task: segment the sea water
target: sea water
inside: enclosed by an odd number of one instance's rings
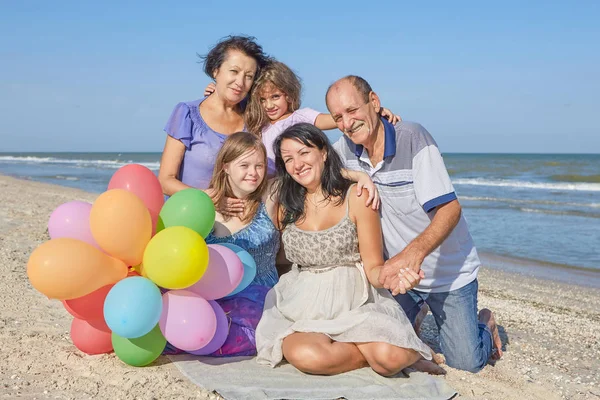
[[[600,155],[567,154],[444,154],[444,159],[476,245],[480,254],[519,259],[539,263],[600,271]],[[157,173],[159,167],[160,153],[0,153],[0,173],[21,178],[73,187],[99,193],[105,191],[111,176],[121,166],[131,163],[142,164]]]

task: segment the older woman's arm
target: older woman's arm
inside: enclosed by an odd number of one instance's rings
[[[178,178],[179,172],[185,151],[185,145],[180,141],[168,135],[167,138],[162,155],[158,177],[163,193],[170,196],[179,191],[191,187],[181,182]]]
[[[356,186],[353,186],[349,196],[350,218],[355,222],[357,229],[360,254],[365,272],[370,283],[377,288],[383,287],[379,281],[379,272],[384,262],[383,257],[383,243],[382,232],[379,214],[378,212],[369,207],[365,207],[365,197],[356,197]]]

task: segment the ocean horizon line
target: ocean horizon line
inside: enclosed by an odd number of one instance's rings
[[[0,154],[80,154],[104,154],[108,153],[131,154],[158,154],[162,153],[162,150],[158,151],[136,151],[120,150],[100,151],[96,150],[92,151],[85,151],[81,150],[73,151],[64,151],[0,151]],[[443,154],[460,155],[543,155],[547,156],[556,155],[558,156],[565,155],[571,156],[576,155],[600,155],[600,152],[568,152],[564,153],[550,152],[462,152],[444,151]]]

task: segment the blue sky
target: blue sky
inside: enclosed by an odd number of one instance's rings
[[[0,6],[0,151],[162,151],[165,135],[162,129],[176,103],[199,98],[209,80],[197,62],[196,53],[204,53],[224,35],[239,33],[255,35],[266,51],[292,67],[304,81],[303,105],[326,112],[324,93],[329,83],[349,73],[366,77],[386,105],[407,120],[420,122],[430,131],[444,152],[572,152],[600,153],[600,129],[596,118],[600,111],[600,7],[598,2],[504,2],[492,5],[479,2],[436,2],[366,1],[239,2],[182,0],[175,2],[99,2],[41,1],[3,2]]]

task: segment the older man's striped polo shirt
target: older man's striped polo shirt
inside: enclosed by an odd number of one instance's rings
[[[348,169],[363,171],[369,174],[378,188],[381,199],[381,207],[380,211],[384,241],[384,254],[386,259],[395,255],[401,251],[414,239],[427,228],[436,212],[436,207],[451,201],[457,198],[440,152],[435,141],[426,129],[419,124],[402,121],[394,126],[382,118],[385,134],[384,159],[374,167],[370,162],[367,151],[343,135],[334,145]],[[426,278],[414,289],[429,292],[444,292],[461,288],[475,279],[480,265],[480,261],[465,219],[461,216],[459,223],[446,240],[425,259],[422,266]]]

